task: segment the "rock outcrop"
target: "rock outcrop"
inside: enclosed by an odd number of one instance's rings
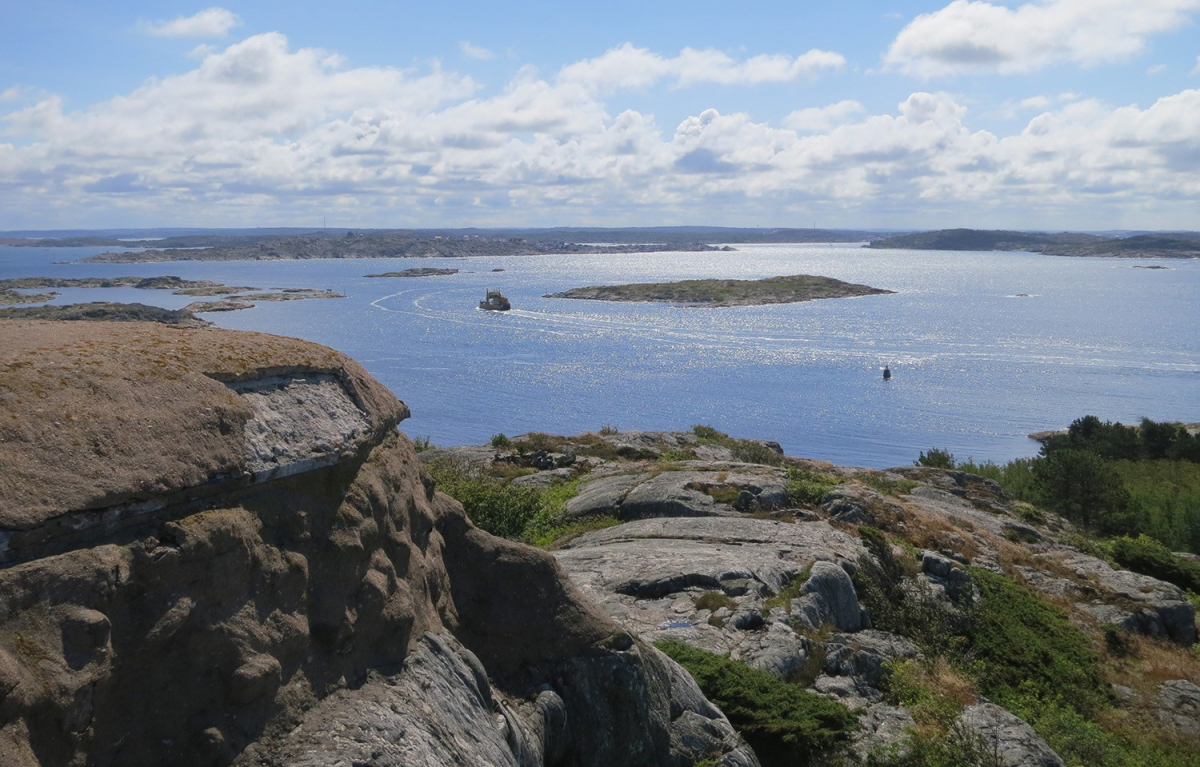
[[[726,764],[756,764],[753,755],[677,666],[594,607],[563,574],[555,559],[535,549],[494,538],[470,525],[457,502],[437,492],[397,425],[407,408],[345,356],[309,343],[257,334],[128,323],[8,323],[0,352],[0,532],[0,764],[445,764],[688,764],[713,755]]]

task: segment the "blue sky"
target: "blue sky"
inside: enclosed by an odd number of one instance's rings
[[[1200,0],[1068,0],[857,3],[757,2],[739,9],[727,2],[566,4],[559,2],[378,3],[274,2],[204,4],[43,0],[6,8],[0,59],[0,229],[144,226],[313,226],[326,215],[332,226],[365,227],[715,224],[750,226],[1200,229]]]

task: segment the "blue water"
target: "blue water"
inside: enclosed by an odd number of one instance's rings
[[[1200,422],[1200,261],[1141,261],[1053,257],[1034,254],[872,250],[846,245],[737,245],[737,252],[575,256],[143,264],[52,264],[57,260],[82,258],[104,249],[0,249],[0,277],[174,275],[238,285],[329,288],[348,295],[342,300],[265,303],[249,311],[204,315],[221,326],[302,337],[348,352],[408,403],[414,415],[402,428],[442,445],[481,443],[500,431],[512,435],[532,430],[571,433],[602,428],[681,429],[703,422],[738,436],[775,439],[791,454],[871,467],[909,464],[921,450],[942,446],[961,458],[1004,460],[1037,452],[1027,433],[1062,426],[1084,413],[1131,423],[1140,417]],[[895,290],[898,294],[761,307],[689,309],[660,305],[546,299],[543,294],[584,285],[710,277],[754,278],[797,273],[818,274]],[[137,301],[175,308],[195,300],[166,292],[125,289],[64,290],[56,303],[100,300]],[[369,280],[362,275],[418,266],[459,268],[457,276]],[[503,290],[516,308],[506,314],[475,309],[487,287]],[[889,363],[895,377],[884,383],[882,365]],[[1155,262],[1170,270],[1134,269]]]

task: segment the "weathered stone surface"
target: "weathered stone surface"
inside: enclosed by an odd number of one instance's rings
[[[851,634],[833,634],[825,644],[826,659],[824,668],[826,673],[835,676],[851,676],[869,686],[877,687],[886,675],[886,664],[890,661],[920,658],[922,654],[917,646],[903,637],[889,632],[869,629]]]
[[[792,602],[792,613],[795,618],[804,622],[811,628],[819,628],[826,624],[831,624],[841,631],[858,631],[862,626],[862,616],[856,593],[850,577],[842,567],[828,562],[817,561],[812,567],[811,575],[802,588],[802,595]]]
[[[1196,642],[1195,610],[1183,591],[1172,584],[1131,571],[1115,570],[1098,558],[1065,547],[1057,550],[1052,554],[1061,565],[1074,571],[1078,578],[1087,582],[1091,591],[1099,590],[1103,599],[1099,600],[1075,588],[1082,602],[1078,607],[1103,621],[1121,625],[1130,630],[1154,636],[1163,636],[1187,647]]]
[[[276,740],[255,744],[235,762],[240,765],[296,765],[367,764],[389,767],[416,765],[435,767],[448,764],[486,764],[509,767],[541,764],[546,744],[533,733],[549,735],[551,749],[562,746],[552,741],[566,734],[543,726],[535,728],[518,716],[504,716],[492,694],[485,670],[475,656],[446,634],[426,634],[406,659],[401,672],[389,677],[372,674],[367,683],[355,690],[339,690],[309,711],[293,729]],[[533,709],[547,719],[554,715]]]
[[[626,496],[646,475],[628,474],[619,474],[611,476],[599,478],[583,483],[579,493],[567,502],[566,512],[569,517],[582,517],[600,515],[615,515],[619,513],[620,507]]]
[[[965,708],[958,721],[981,738],[985,747],[994,748],[1002,764],[1008,767],[1026,767],[1032,765],[1040,767],[1065,767],[1065,763],[1027,723],[999,706],[991,703],[979,703]]]
[[[1157,714],[1160,721],[1173,729],[1191,736],[1200,736],[1200,687],[1186,680],[1170,680],[1162,684],[1157,695],[1156,703],[1158,707]]]
[[[652,642],[662,638],[676,639],[708,651],[724,654],[785,677],[804,666],[810,657],[806,644],[785,621],[790,617],[779,607],[767,615],[762,599],[777,592],[797,574],[818,562],[830,560],[850,562],[865,551],[857,539],[820,522],[787,523],[739,517],[657,519],[637,521],[583,535],[555,554],[574,581],[626,628]],[[705,591],[718,591],[732,599],[736,606],[712,612],[696,608],[695,600]]]
[[[531,475],[517,477],[512,480],[511,484],[515,486],[538,487],[548,487],[560,483],[570,481],[576,473],[570,468],[556,468],[537,472]]]
[[[40,323],[8,323],[2,355],[6,361],[35,361],[66,381],[50,399],[56,410],[28,406],[13,420],[7,408],[34,402],[41,373],[0,378],[2,451],[25,445],[16,473],[0,474],[0,499],[30,501],[30,508],[3,506],[11,531],[38,530],[51,510],[69,516],[133,493],[149,502],[132,524],[73,527],[72,545],[0,569],[0,765],[228,763],[240,754],[247,763],[421,763],[421,759],[503,764],[690,764],[708,755],[753,765],[726,722],[679,684],[674,664],[634,638],[584,598],[547,553],[492,537],[470,525],[457,502],[436,492],[407,439],[393,428],[406,409],[342,355],[304,342],[226,331],[144,327],[134,323],[46,329]],[[85,404],[84,391],[102,394],[107,410],[64,430],[83,440],[109,438],[111,482],[64,478],[64,487],[31,492],[35,478],[52,481],[73,469],[98,472],[103,456],[77,455],[58,441],[53,418]],[[164,434],[147,439],[141,431],[152,426]]]

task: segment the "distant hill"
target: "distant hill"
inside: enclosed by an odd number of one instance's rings
[[[900,235],[873,240],[868,244],[870,248],[977,251],[1017,251],[1040,252],[1049,255],[1138,258],[1200,258],[1200,233],[1188,232],[1160,234],[1144,234],[1126,237],[1105,237],[1093,234],[1064,232],[1060,233],[1023,232],[998,230],[950,229]]]
[[[867,247],[882,249],[960,250],[969,251],[1022,251],[1041,252],[1052,246],[1058,247],[1082,245],[1103,240],[1097,235],[1064,232],[1055,234],[998,230],[948,229],[899,235],[872,240]]]
[[[355,235],[409,241],[444,239],[518,239],[532,242],[691,245],[718,243],[748,243],[865,242],[882,234],[878,231],[801,228],[741,228],[706,226],[608,228],[602,227],[538,228],[388,229],[353,229]],[[347,230],[262,229],[258,230],[229,229],[192,230],[162,229],[158,230],[75,230],[0,232],[0,245],[35,247],[87,247],[156,248],[237,247],[300,237],[335,240],[342,238]]]
[[[1054,255],[1073,256],[1099,256],[1133,258],[1200,258],[1200,233],[1181,233],[1168,235],[1154,234],[1140,235],[1122,238],[1106,239],[1098,242],[1059,246],[1045,251]]]

